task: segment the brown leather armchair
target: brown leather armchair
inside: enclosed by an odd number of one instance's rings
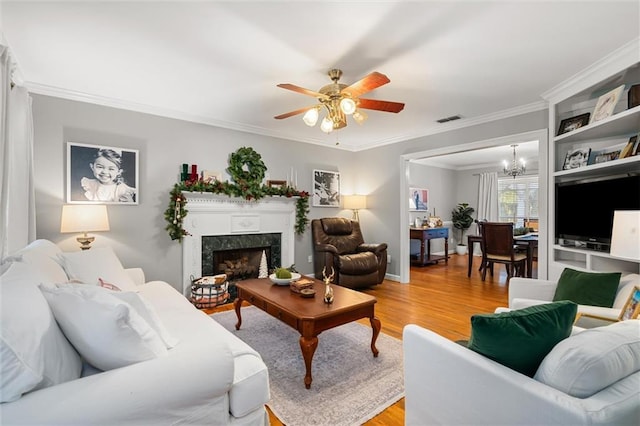
[[[316,278],[322,279],[323,269],[326,265],[326,274],[329,275],[333,266],[335,272],[334,283],[345,287],[354,288],[368,287],[382,283],[386,273],[387,263],[387,244],[365,244],[360,228],[359,222],[344,218],[332,217],[333,218],[314,219],[311,224],[314,249],[314,271]]]

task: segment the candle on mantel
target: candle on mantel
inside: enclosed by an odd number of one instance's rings
[[[191,180],[196,181],[198,177],[197,170],[197,165],[195,164],[194,163],[191,167]]]

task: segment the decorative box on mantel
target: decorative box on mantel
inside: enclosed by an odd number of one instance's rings
[[[186,207],[188,213],[183,224],[184,228],[190,235],[186,236],[182,242],[183,258],[182,278],[183,294],[189,296],[191,288],[191,277],[202,277],[202,237],[211,236],[242,235],[251,234],[281,234],[281,264],[276,266],[291,265],[295,263],[295,236],[294,231],[296,202],[296,198],[278,197],[266,197],[256,201],[249,201],[244,199],[209,193],[190,192],[182,192],[188,201]]]

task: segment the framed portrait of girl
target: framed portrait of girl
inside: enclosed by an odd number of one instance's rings
[[[138,191],[139,181],[139,154],[137,150],[114,147],[71,142],[67,142],[66,184],[67,188],[67,203],[86,204],[90,203],[103,204],[116,204],[137,205],[139,197]]]

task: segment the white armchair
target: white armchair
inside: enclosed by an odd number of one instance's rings
[[[514,277],[510,280],[509,287],[509,309],[521,309],[530,306],[544,303],[548,303],[552,301],[557,287],[557,282],[553,281],[527,278]],[[606,318],[615,319],[620,315],[621,310],[635,286],[640,286],[640,275],[636,274],[629,274],[621,277],[613,307],[609,308],[594,306],[578,305],[578,312]]]

